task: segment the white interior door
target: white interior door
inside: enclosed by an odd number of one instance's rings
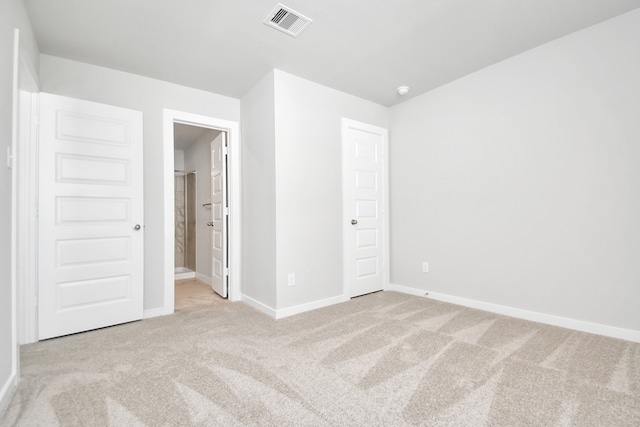
[[[346,293],[353,297],[381,290],[389,280],[386,266],[387,250],[386,223],[386,158],[388,131],[384,129],[351,120],[343,119],[343,165],[344,175],[343,179],[344,205],[344,265]]]
[[[141,319],[143,315],[143,237],[142,112],[42,93],[40,97],[39,179],[39,335],[39,340]]]
[[[222,132],[211,143],[211,189],[212,195],[211,204],[211,222],[209,223],[212,227],[212,289],[221,296],[227,299],[228,284],[227,241],[227,223],[228,215],[227,192],[227,145],[226,132]]]

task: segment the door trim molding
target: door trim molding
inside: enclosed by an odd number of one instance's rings
[[[349,248],[351,243],[348,240],[350,228],[349,195],[351,190],[349,187],[349,172],[352,166],[349,161],[346,141],[348,129],[355,129],[383,136],[383,140],[382,155],[383,159],[382,164],[383,169],[382,178],[383,193],[382,208],[382,212],[383,218],[382,223],[383,269],[383,290],[388,290],[390,281],[389,260],[389,196],[388,137],[388,129],[372,125],[343,117],[342,122],[341,145],[342,143],[342,181],[343,211],[342,215],[343,229],[343,296],[346,300],[351,298],[350,280],[351,274],[350,252]]]
[[[37,342],[38,338],[37,322],[38,300],[37,290],[38,286],[37,277],[38,264],[37,249],[38,242],[37,237],[38,222],[37,217],[38,199],[37,195],[38,179],[38,136],[39,92],[38,81],[34,70],[21,51],[19,56],[17,88],[18,92],[17,149],[17,159],[14,160],[17,174],[17,223],[14,228],[17,232],[16,250],[17,322],[17,341],[19,345]]]
[[[19,101],[19,84],[20,30],[14,28],[12,68],[12,94],[11,139],[9,149],[7,153],[7,167],[11,169],[10,174],[11,178],[10,203],[10,247],[9,274],[10,300],[9,304],[10,316],[10,335],[9,339],[11,348],[10,353],[9,370],[6,380],[0,377],[0,415],[3,413],[15,393],[20,376],[20,356],[18,342],[18,319],[17,310],[18,306],[17,295],[17,239],[16,231],[17,221],[17,190],[16,153],[18,145]]]
[[[17,183],[18,198],[16,227],[19,237],[16,243],[17,257],[16,267],[18,308],[18,344],[25,344],[33,343],[38,341],[38,296],[37,292],[38,286],[37,276],[38,266],[38,242],[37,238],[38,222],[36,215],[39,201],[37,195],[38,179],[38,135],[39,93],[20,90],[19,123],[17,171],[18,178]]]
[[[175,262],[174,243],[175,236],[174,225],[174,144],[173,123],[178,123],[219,130],[227,132],[229,149],[228,158],[229,163],[228,172],[228,199],[230,208],[229,217],[229,251],[228,255],[230,268],[228,297],[229,301],[241,301],[241,220],[242,216],[240,191],[241,185],[240,178],[241,174],[240,147],[240,127],[238,122],[190,113],[168,109],[163,109],[163,151],[164,223],[163,227],[164,239],[164,263],[163,267],[164,287],[164,314],[170,314],[174,312],[174,266]]]

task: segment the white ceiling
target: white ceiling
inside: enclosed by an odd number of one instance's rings
[[[178,123],[174,123],[174,149],[186,151],[199,139],[205,134],[207,134],[207,140],[212,141],[222,131]]]
[[[240,98],[271,69],[276,68],[383,105],[390,106],[541,44],[639,7],[639,0],[280,0],[286,5],[315,21],[296,39],[261,23],[279,0],[25,0],[41,52],[47,54],[121,70],[233,97]],[[401,85],[411,86],[411,93],[402,99],[394,90]]]

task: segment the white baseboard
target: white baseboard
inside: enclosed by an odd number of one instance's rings
[[[250,297],[243,295],[242,297],[242,301],[261,312],[275,319],[280,319],[302,313],[313,310],[348,301],[349,297],[342,295],[299,305],[282,309],[274,309]]]
[[[143,317],[143,319],[148,319],[150,318],[162,316],[169,313],[166,313],[164,307],[160,307],[162,308],[159,308],[144,310]]]
[[[195,278],[196,277],[196,273],[192,271],[187,271],[189,272],[175,273],[174,276],[174,280],[179,280]]]
[[[325,307],[344,302],[349,300],[350,298],[344,295],[338,296],[303,304],[287,308],[281,309],[276,310],[276,314],[275,318],[279,319],[291,316],[305,312]]]
[[[578,320],[505,306],[459,297],[427,291],[420,289],[398,285],[390,284],[386,290],[400,292],[413,295],[420,296],[440,301],[477,309],[522,319],[589,333],[611,337],[640,343],[640,331],[621,328]]]
[[[243,294],[241,300],[243,302],[253,308],[275,319],[277,314],[276,310],[252,298],[248,296]]]
[[[213,284],[212,283],[212,281],[211,277],[206,276],[200,273],[195,272],[195,278],[209,285]]]
[[[385,287],[385,291],[394,291],[407,294],[418,296],[425,296],[426,293],[427,295],[427,291],[420,289],[398,285],[393,284],[389,284]]]
[[[15,393],[18,383],[18,379],[17,374],[13,373],[7,380],[0,391],[0,418],[1,418],[12,399]]]

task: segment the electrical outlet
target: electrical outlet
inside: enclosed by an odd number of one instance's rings
[[[429,271],[429,263],[425,261],[423,261],[422,266],[422,272],[424,273],[428,273]]]
[[[294,286],[296,285],[295,280],[295,273],[292,273],[288,274],[288,285],[289,287]]]

